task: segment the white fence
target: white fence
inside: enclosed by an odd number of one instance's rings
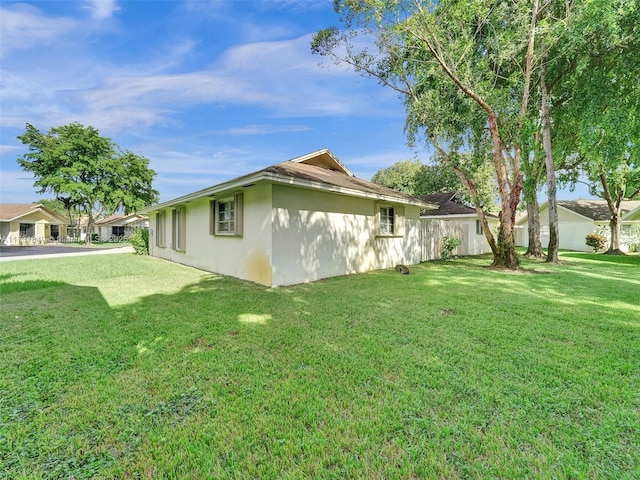
[[[442,257],[442,246],[444,237],[454,237],[459,239],[461,243],[453,252],[454,255],[464,256],[477,253],[470,251],[469,243],[470,225],[466,223],[454,221],[429,219],[421,219],[421,257],[422,261],[434,260]]]

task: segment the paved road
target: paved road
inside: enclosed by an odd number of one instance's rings
[[[129,244],[122,247],[112,248],[86,247],[50,246],[45,245],[31,246],[12,246],[0,245],[0,261],[22,260],[40,258],[46,258],[60,256],[75,256],[132,252],[133,250]]]

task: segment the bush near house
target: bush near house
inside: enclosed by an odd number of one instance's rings
[[[149,233],[148,229],[138,228],[129,236],[129,243],[133,246],[135,254],[140,255],[149,255]]]
[[[443,247],[441,255],[442,259],[445,260],[451,259],[453,256],[452,252],[456,248],[461,244],[460,238],[444,236],[443,241]]]
[[[605,249],[607,244],[607,238],[599,233],[594,232],[586,235],[586,245],[592,247],[595,252]]]

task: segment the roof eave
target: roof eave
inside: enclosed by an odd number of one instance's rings
[[[205,197],[212,197],[222,192],[242,188],[252,184],[264,181],[285,185],[290,185],[357,197],[386,201],[428,209],[437,209],[438,205],[426,202],[419,199],[410,199],[397,196],[380,194],[342,187],[321,182],[316,182],[266,171],[261,171],[241,177],[165,202],[140,210],[137,214],[148,214],[155,211],[187,203]]]

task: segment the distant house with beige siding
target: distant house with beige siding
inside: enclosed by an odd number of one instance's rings
[[[325,149],[268,167],[264,169],[140,211],[150,215],[150,255],[214,272],[232,276],[270,286],[298,284],[325,278],[394,267],[398,264],[412,265],[422,261],[420,211],[437,207],[429,202],[356,178],[330,151]]]
[[[7,245],[46,243],[59,240],[66,237],[66,227],[69,220],[41,204],[0,204],[0,243]]]

